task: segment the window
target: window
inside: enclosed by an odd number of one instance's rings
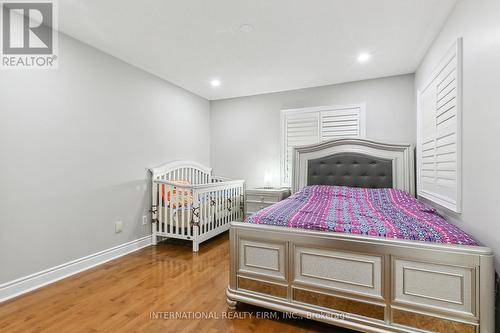
[[[283,186],[290,186],[292,173],[292,159],[293,147],[317,143],[324,141],[345,137],[365,137],[365,107],[363,103],[358,105],[340,106],[332,106],[298,109],[282,110],[282,120],[281,135],[282,139],[281,152],[281,182]]]
[[[418,94],[418,107],[417,120],[418,124],[417,151],[417,163],[418,195],[434,202],[455,212],[461,212],[461,120],[462,42],[460,38],[446,54]]]

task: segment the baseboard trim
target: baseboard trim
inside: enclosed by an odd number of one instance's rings
[[[151,235],[143,237],[96,253],[50,268],[0,285],[0,303],[42,287],[91,268],[151,245],[152,241]]]

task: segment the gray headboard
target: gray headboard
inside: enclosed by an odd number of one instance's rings
[[[308,161],[307,176],[307,185],[337,185],[354,187],[377,188],[393,188],[392,167],[392,160],[374,157],[357,153],[350,153],[346,152],[333,155]]]
[[[402,189],[413,194],[415,190],[413,144],[394,144],[378,142],[364,139],[344,138],[306,146],[294,147],[292,173],[292,191],[295,192],[308,185],[337,185],[374,188],[391,187]]]

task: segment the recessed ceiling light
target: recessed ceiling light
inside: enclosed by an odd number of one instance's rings
[[[219,87],[221,85],[221,81],[218,79],[212,79],[210,82],[211,86],[214,87]]]
[[[240,26],[240,30],[245,33],[249,33],[253,31],[254,29],[254,27],[250,24],[244,24]]]
[[[371,55],[368,53],[360,53],[357,58],[358,62],[363,63],[368,61],[369,59],[370,61]]]

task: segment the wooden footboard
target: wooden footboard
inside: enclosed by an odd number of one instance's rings
[[[235,300],[299,315],[366,332],[420,332],[424,331],[449,333],[468,332],[489,333],[494,332],[494,269],[492,251],[486,247],[447,245],[348,235],[232,222],[230,231],[231,257],[230,284],[227,290],[228,304],[234,305]]]

